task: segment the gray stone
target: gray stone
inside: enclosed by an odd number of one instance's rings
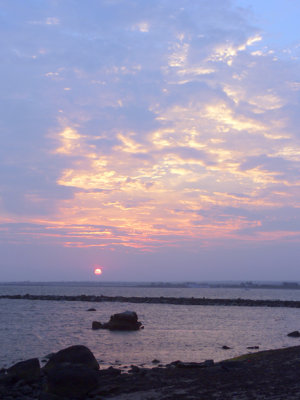
[[[64,366],[53,368],[48,372],[47,377],[47,381],[46,392],[54,395],[78,398],[83,398],[86,394],[94,389],[98,386],[99,380],[98,372],[90,368],[85,367],[83,366],[76,365],[72,366]]]
[[[209,360],[205,360],[203,363],[204,366],[206,367],[210,367],[214,366],[214,360],[212,359],[207,359]]]
[[[45,392],[41,392],[39,396],[39,400],[70,400],[66,398],[65,397],[57,396],[57,395]]]
[[[126,311],[124,312],[115,314],[111,316],[109,322],[103,324],[101,328],[104,329],[115,330],[128,331],[137,330],[141,329],[142,325],[141,322],[138,321],[138,317],[136,313],[132,311]]]
[[[28,360],[19,362],[15,364],[11,367],[7,369],[7,375],[17,380],[23,380],[26,382],[32,382],[38,379],[40,375],[40,364],[38,358],[33,358]]]
[[[31,394],[33,392],[32,388],[28,385],[26,385],[24,386],[20,389],[23,394],[26,395]]]
[[[45,372],[63,365],[81,365],[94,370],[99,370],[99,364],[95,358],[92,352],[86,347],[82,345],[74,345],[59,351],[52,356],[51,358],[43,368]]]
[[[94,321],[92,323],[92,329],[95,330],[102,329],[103,327],[104,326],[100,323],[102,322]]]
[[[132,373],[138,373],[140,370],[141,369],[137,366],[133,365],[131,365],[131,369],[127,372]]]

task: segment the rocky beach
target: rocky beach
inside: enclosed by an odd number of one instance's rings
[[[299,377],[300,357],[300,346],[291,347],[283,349],[265,351],[248,354],[232,359],[216,363],[212,359],[199,363],[187,363],[178,360],[166,365],[160,365],[158,360],[153,360],[153,368],[143,368],[133,364],[127,372],[123,372],[115,368],[102,369],[89,349],[84,346],[72,346],[49,356],[45,365],[41,367],[38,359],[32,359],[18,363],[7,369],[2,369],[0,375],[0,396],[2,400],[74,400],[78,399],[95,400],[107,399],[116,400],[181,400],[194,399],[213,400],[250,400],[259,399],[280,400],[295,400],[300,398],[300,381]]]

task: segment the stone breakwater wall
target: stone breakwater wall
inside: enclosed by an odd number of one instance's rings
[[[259,300],[235,298],[236,299],[210,298],[198,298],[190,297],[192,298],[162,297],[135,297],[113,296],[106,296],[102,295],[98,296],[92,295],[61,296],[57,295],[36,295],[27,294],[23,295],[0,295],[0,299],[38,300],[57,301],[73,301],[96,302],[109,302],[132,303],[139,304],[143,303],[152,304],[164,304],[187,305],[214,306],[235,306],[258,307],[279,307],[300,308],[300,301],[282,300]]]

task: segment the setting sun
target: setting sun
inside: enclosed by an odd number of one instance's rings
[[[101,275],[102,273],[102,269],[98,267],[94,269],[94,274],[97,275]]]

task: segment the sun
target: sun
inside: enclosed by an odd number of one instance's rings
[[[94,269],[94,274],[97,275],[101,275],[102,273],[102,269],[98,267]]]

